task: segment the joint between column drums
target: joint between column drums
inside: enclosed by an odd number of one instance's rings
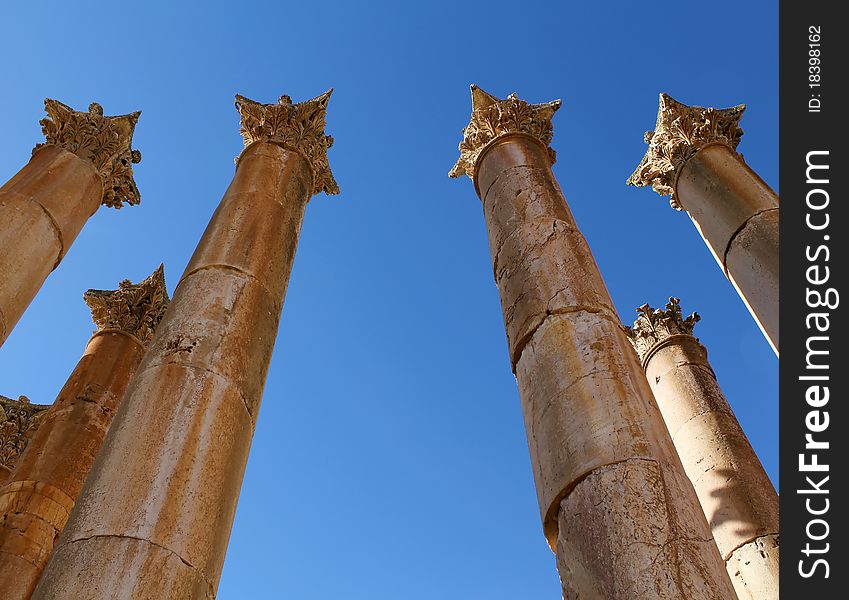
[[[278,305],[282,303],[277,301],[274,295],[268,287],[261,279],[239,267],[222,263],[214,263],[199,266],[183,274],[178,282],[177,289],[183,281],[200,272],[211,269],[220,269],[236,273],[256,282],[268,295],[275,303],[275,307],[282,310]]]
[[[186,279],[195,274],[201,271],[216,268],[232,271],[250,278],[258,279],[245,270],[235,266],[222,263],[211,263],[209,264],[201,265],[183,274],[178,282],[178,286]]]
[[[612,309],[605,305],[598,305],[598,307],[590,307],[583,305],[574,305],[557,309],[553,311],[547,311],[543,317],[535,327],[524,336],[520,340],[511,356],[511,367],[515,376],[516,368],[526,347],[533,339],[536,334],[544,324],[554,317],[581,312],[599,315],[603,318],[609,321],[621,329],[622,325],[615,313],[611,314]]]
[[[584,472],[564,487],[561,491],[552,501],[546,512],[543,522],[543,531],[547,541],[551,550],[556,554],[556,548],[559,535],[559,526],[558,521],[561,502],[579,485],[595,472],[605,467],[612,466],[636,460],[661,464],[658,460],[649,457],[639,456],[632,456],[624,459],[598,464]]]
[[[41,211],[45,214],[50,224],[56,235],[56,238],[59,244],[59,249],[56,260],[51,268],[51,271],[55,270],[61,262],[65,254],[65,244],[63,238],[61,229],[52,215],[42,204],[31,198],[27,198],[27,200],[38,206]]]
[[[768,538],[774,536],[777,538],[780,536],[780,532],[776,531],[774,532],[769,532],[756,535],[732,548],[728,553],[727,556],[723,556],[723,561],[728,562],[733,556],[735,552],[744,547],[748,545],[756,542],[760,539],[764,538]]]
[[[95,534],[90,536],[73,539],[62,545],[68,545],[91,540],[98,538],[107,538],[132,540],[149,544],[173,555],[189,568],[199,574],[210,590],[214,590],[214,587],[202,570],[190,563],[178,553],[171,549],[156,543],[151,540],[134,536],[115,534]],[[54,555],[56,552],[60,546],[57,546]]]
[[[213,376],[226,381],[234,389],[242,403],[252,427],[255,428],[257,423],[258,413],[260,403],[257,404],[257,416],[251,410],[248,401],[236,383],[226,376],[210,369],[195,364],[191,364],[180,362],[157,362],[147,366],[146,361],[141,364],[136,372],[135,377],[138,378],[141,374],[156,368],[160,368],[166,365],[172,365],[203,372],[208,373]]]
[[[659,377],[664,377],[674,370],[684,367],[690,367],[701,370],[711,377],[716,381],[718,381],[715,373],[710,365],[689,361],[683,361],[685,362],[676,363],[673,367],[662,373]]]
[[[29,498],[33,495],[38,495],[61,507],[65,512],[69,514],[75,504],[75,499],[70,497],[65,491],[53,485],[50,485],[43,482],[30,480],[23,480],[21,481],[14,481],[3,489],[0,489],[0,498],[18,493],[27,494]]]
[[[734,232],[730,237],[723,254],[722,265],[724,273],[727,279],[731,280],[731,277],[728,271],[727,259],[733,243],[737,237],[748,225],[753,219],[765,213],[773,211],[778,211],[779,207],[776,206],[760,210],[748,217]]]
[[[12,559],[20,561],[33,568],[40,568],[40,563],[38,560],[34,560],[29,557],[22,555],[22,553],[15,551],[11,551],[4,549],[0,548],[0,558],[1,560],[4,554]]]

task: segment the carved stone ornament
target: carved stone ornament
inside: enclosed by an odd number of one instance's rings
[[[333,145],[334,139],[324,133],[326,122],[326,109],[333,89],[317,97],[300,103],[293,103],[290,97],[285,95],[281,96],[276,104],[262,104],[240,95],[236,96],[236,107],[241,116],[241,132],[245,147],[260,141],[272,142],[303,155],[311,165],[314,179],[312,194],[316,194],[322,191],[329,195],[338,194],[340,190],[330,170],[327,154],[327,150]]]
[[[645,304],[636,309],[638,316],[633,327],[625,327],[626,333],[642,362],[646,356],[655,345],[674,335],[692,335],[695,324],[700,320],[700,316],[695,312],[686,318],[683,317],[679,298],[670,297],[665,309],[654,309]]]
[[[549,160],[553,164],[556,158],[556,152],[549,147],[553,136],[552,117],[562,104],[560,99],[542,104],[530,104],[518,98],[515,93],[502,100],[487,93],[475,85],[471,85],[472,105],[472,112],[469,125],[463,130],[463,140],[459,145],[460,157],[449,173],[449,177],[456,178],[465,174],[474,179],[475,164],[485,146],[500,136],[512,133],[523,133],[535,137],[547,148]]]
[[[160,265],[155,272],[138,284],[133,284],[128,280],[121,281],[117,290],[89,290],[84,293],[84,300],[91,310],[93,320],[99,330],[116,329],[132,334],[147,346],[153,337],[155,330],[162,318],[170,302],[165,283],[164,266]]]
[[[723,109],[707,108],[682,104],[661,92],[655,132],[645,132],[645,142],[650,146],[641,162],[627,181],[628,185],[641,187],[650,186],[661,195],[671,195],[670,204],[676,210],[683,209],[675,197],[674,186],[677,175],[684,163],[706,145],[712,143],[722,143],[735,151],[743,134],[739,122],[745,109],[745,104]]]
[[[104,116],[102,107],[96,103],[90,104],[88,112],[79,112],[56,100],[45,99],[44,104],[48,116],[40,121],[46,142],[35,146],[33,154],[46,145],[55,145],[71,152],[92,163],[100,174],[103,185],[102,205],[119,209],[124,204],[135,205],[140,203],[139,191],[134,181],[132,164],[141,162],[141,153],[131,148],[133,132],[141,112],[117,116]]]
[[[40,423],[42,415],[50,406],[44,405],[31,404],[27,396],[21,396],[17,401],[0,395],[0,479],[2,479],[3,471],[12,472],[17,459],[23,452]]]

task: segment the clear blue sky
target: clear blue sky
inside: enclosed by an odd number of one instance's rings
[[[327,131],[337,139],[329,160],[343,194],[312,199],[307,211],[219,592],[220,600],[251,598],[457,600],[549,600],[561,594],[553,556],[543,540],[516,386],[510,368],[482,213],[470,181],[446,178],[470,113],[469,83],[502,97],[514,91],[530,102],[565,100],[555,119],[556,175],[600,266],[621,317],[630,324],[636,306],[680,295],[684,308],[703,315],[697,328],[725,392],[774,482],[777,477],[777,360],[685,214],[674,211],[652,191],[623,184],[644,153],[643,131],[653,129],[660,90],[686,103],[719,106],[747,103],[741,149],[750,165],[772,186],[777,187],[777,5],[773,2],[677,2],[611,2],[254,3],[209,2],[190,7],[151,2],[137,4],[5,3],[0,10],[4,94],[0,95],[0,182],[8,179],[26,162],[40,135],[43,97],[54,97],[81,110],[98,100],[108,115],[143,110],[134,141],[144,158],[135,169],[142,205],[96,213],[0,351],[0,394],[51,403],[78,359],[93,327],[81,294],[88,288],[114,288],[123,277],[138,281],[164,261],[171,292],[232,176],[241,141],[233,98],[236,93],[271,103],[283,92],[300,101],[333,87]]]

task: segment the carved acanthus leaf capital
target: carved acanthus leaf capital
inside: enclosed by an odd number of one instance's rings
[[[32,404],[26,396],[21,396],[16,400],[0,395],[0,477],[3,470],[12,471],[18,458],[23,452],[32,436],[39,426],[42,416],[49,407],[45,405]]]
[[[518,98],[515,93],[502,100],[495,97],[472,84],[472,112],[469,125],[463,130],[463,140],[459,145],[460,157],[449,173],[449,177],[456,178],[465,174],[474,179],[475,164],[485,146],[500,136],[512,133],[522,133],[535,137],[547,148],[549,160],[553,164],[556,158],[556,152],[549,147],[553,136],[552,117],[562,104],[561,99],[542,104],[530,104]]]
[[[140,112],[117,116],[104,116],[102,107],[96,103],[90,104],[88,112],[79,112],[56,100],[45,99],[45,109],[48,116],[40,121],[46,142],[35,146],[33,154],[45,145],[56,145],[89,161],[94,165],[101,177],[103,185],[102,205],[120,209],[124,203],[134,205],[140,202],[139,190],[134,182],[132,164],[141,162],[141,153],[131,148],[133,134]]]
[[[303,155],[311,165],[314,180],[312,193],[338,194],[340,190],[329,167],[327,151],[333,144],[333,137],[324,134],[326,122],[326,110],[332,89],[317,97],[300,103],[293,103],[290,97],[285,95],[281,96],[276,104],[262,104],[240,95],[236,96],[236,107],[241,116],[241,133],[246,147],[255,142],[264,141],[272,142]]]
[[[128,280],[121,281],[117,290],[88,290],[84,295],[84,300],[91,310],[93,320],[99,330],[116,329],[126,332],[134,336],[147,346],[153,337],[156,328],[163,316],[170,302],[165,283],[164,266],[160,265],[155,272],[138,284],[133,284]]]
[[[675,180],[685,162],[707,144],[722,143],[735,151],[743,133],[739,123],[745,108],[744,104],[724,109],[719,109],[685,105],[661,92],[656,126],[654,132],[646,132],[645,140],[649,147],[641,162],[627,181],[628,186],[650,186],[661,195],[671,195],[670,205],[677,210],[682,209],[674,194]]]
[[[645,304],[636,309],[638,316],[633,327],[625,327],[626,333],[642,362],[655,345],[674,335],[692,335],[695,324],[700,320],[700,316],[695,312],[684,319],[680,304],[680,298],[670,297],[665,309],[654,309]]]

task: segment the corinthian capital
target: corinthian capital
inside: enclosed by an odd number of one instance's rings
[[[743,132],[738,124],[745,109],[744,104],[724,109],[719,109],[685,105],[661,92],[655,132],[646,132],[645,140],[649,147],[641,162],[627,181],[628,186],[651,186],[659,195],[671,195],[670,205],[677,210],[681,210],[680,204],[675,197],[674,188],[676,177],[684,163],[707,144],[722,143],[735,151]]]
[[[32,404],[26,396],[20,396],[17,401],[0,395],[0,478],[4,471],[8,472],[12,471],[18,458],[24,451],[30,439],[39,426],[42,416],[49,406]]]
[[[683,319],[679,298],[670,297],[665,309],[654,309],[645,304],[636,309],[638,316],[633,327],[626,327],[625,331],[629,339],[639,356],[641,361],[645,360],[646,356],[655,345],[674,335],[692,335],[695,324],[701,319],[696,312]]]
[[[560,99],[542,104],[530,104],[518,98],[515,93],[502,100],[487,93],[475,85],[471,85],[472,103],[472,112],[469,125],[463,130],[463,140],[459,145],[460,157],[449,173],[449,177],[455,178],[466,174],[473,179],[477,160],[486,145],[500,136],[512,133],[523,133],[535,137],[547,148],[550,161],[553,165],[556,157],[555,151],[549,147],[553,134],[552,117],[562,104]]]
[[[141,112],[117,116],[104,116],[102,107],[96,103],[90,104],[88,112],[79,112],[56,100],[45,99],[44,104],[48,116],[40,121],[46,142],[35,146],[34,153],[45,145],[55,145],[71,152],[92,163],[100,174],[103,184],[103,205],[120,209],[124,202],[132,206],[140,202],[139,192],[133,178],[132,164],[140,162],[141,158],[140,152],[131,148],[133,132]]]
[[[330,170],[327,154],[327,150],[333,145],[334,139],[324,133],[326,122],[326,110],[332,89],[317,97],[300,103],[293,103],[290,97],[285,95],[281,96],[276,104],[262,104],[240,95],[236,95],[236,107],[241,116],[241,133],[246,147],[255,142],[262,141],[272,142],[303,155],[311,165],[314,181],[312,193],[339,194],[339,188]]]
[[[93,320],[99,330],[116,329],[126,332],[134,336],[147,346],[153,337],[155,329],[161,320],[170,301],[165,285],[164,266],[160,265],[149,277],[137,284],[133,284],[128,280],[120,281],[118,290],[89,290],[84,293],[84,300],[91,310]]]

